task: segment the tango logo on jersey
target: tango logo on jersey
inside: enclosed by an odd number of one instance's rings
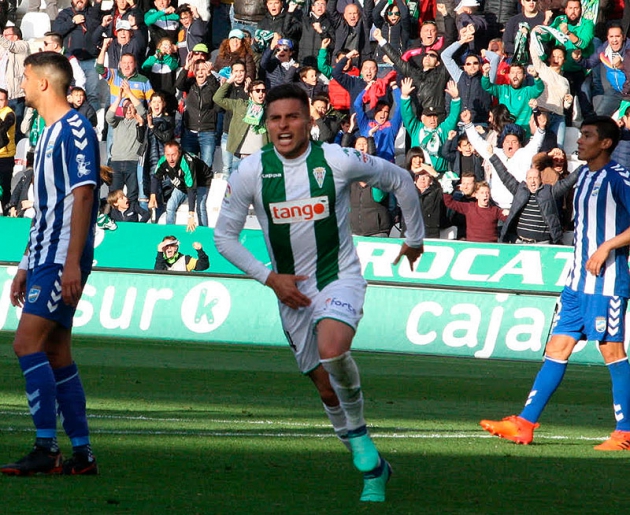
[[[599,191],[600,187],[599,186],[595,186],[592,191],[591,194],[592,197],[594,197],[598,196]]]
[[[41,290],[42,289],[38,286],[33,286],[29,291],[27,299],[29,303],[32,303],[36,302],[40,294]]]
[[[350,303],[341,301],[334,297],[332,298],[327,298],[325,302],[326,307],[334,309],[340,311],[346,311],[356,315],[356,311],[354,307]]]
[[[274,203],[270,203],[269,207],[272,218],[274,224],[284,224],[320,220],[328,217],[330,213],[328,197],[326,195],[312,198]]]
[[[322,167],[315,167],[312,172],[315,179],[319,187],[322,188],[326,172],[326,169]]]
[[[602,333],[606,330],[606,326],[607,326],[605,317],[596,317],[595,322],[595,328],[597,332]]]
[[[54,142],[52,142],[48,144],[45,151],[45,156],[46,158],[50,158],[52,155],[54,147]]]
[[[81,154],[76,155],[77,165],[77,173],[78,177],[82,177],[88,175],[90,172],[88,168],[91,163],[91,162],[85,160],[85,155]]]

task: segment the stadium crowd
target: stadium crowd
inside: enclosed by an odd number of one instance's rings
[[[573,152],[581,120],[593,114],[616,117],[624,135],[612,158],[630,168],[630,40],[626,39],[630,18],[630,6],[619,0],[471,0],[438,2],[407,0],[259,0],[199,0],[178,4],[164,0],[123,0],[105,1],[74,0],[63,10],[50,0],[45,3],[52,29],[41,37],[24,41],[14,3],[0,1],[0,178],[2,212],[6,216],[29,216],[32,204],[31,172],[12,179],[18,142],[24,138],[33,150],[44,125],[40,116],[25,106],[21,85],[24,60],[29,53],[45,50],[66,54],[74,69],[74,83],[67,100],[92,123],[107,152],[100,160],[110,166],[104,209],[103,226],[113,228],[116,223],[157,221],[163,212],[167,223],[175,223],[177,209],[186,204],[188,231],[208,224],[208,195],[213,175],[229,176],[243,158],[252,154],[268,142],[265,120],[265,92],[277,85],[295,81],[311,98],[312,139],[354,148],[408,168],[421,199],[427,237],[487,242],[563,243],[563,234],[572,228],[571,197],[578,161]],[[351,222],[355,235],[384,236],[406,230],[394,197],[362,183],[352,185]],[[212,170],[218,152],[222,168]],[[29,12],[40,9],[29,1]]]

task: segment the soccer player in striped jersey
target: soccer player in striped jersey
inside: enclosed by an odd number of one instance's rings
[[[362,180],[374,187],[395,193],[409,227],[406,239],[395,262],[406,256],[411,267],[423,251],[424,228],[418,199],[409,174],[395,165],[355,150],[309,140],[311,121],[308,96],[298,85],[286,84],[272,89],[267,96],[267,127],[271,143],[241,162],[230,178],[215,231],[215,243],[221,254],[252,277],[271,288],[278,298],[282,325],[301,371],[311,379],[318,390],[326,412],[337,434],[351,451],[355,467],[365,475],[361,501],[378,502],[385,500],[385,487],[392,469],[379,454],[366,429],[359,372],[350,352],[352,340],[361,317],[366,285],[353,243],[349,221],[350,183]],[[238,240],[251,204],[254,205],[272,261],[272,271],[256,259]]]
[[[630,366],[624,346],[625,325],[624,321],[630,289],[630,275],[628,264],[630,237],[630,171],[609,159],[620,138],[619,129],[614,121],[607,117],[594,117],[584,121],[578,141],[578,157],[586,162],[579,175],[574,196],[575,229],[573,263],[559,301],[550,339],[547,344],[543,363],[520,415],[507,417],[501,421],[481,420],[481,426],[492,434],[522,444],[532,443],[534,430],[539,427],[538,420],[550,398],[562,381],[570,355],[578,342],[583,339],[596,341],[611,375],[613,403],[616,427],[610,438],[594,448],[601,451],[630,450]]]
[[[98,204],[98,190],[100,159],[95,133],[88,120],[69,107],[66,97],[72,78],[72,68],[66,57],[55,52],[40,52],[26,57],[22,86],[27,106],[35,108],[46,124],[35,151],[34,200],[35,215],[31,228],[27,250],[20,263],[11,287],[11,303],[22,310],[13,346],[25,379],[28,404],[36,430],[34,449],[22,459],[0,467],[0,471],[7,475],[58,474],[98,474],[97,466],[91,450],[86,414],[85,394],[71,352],[72,320],[93,262],[94,234]],[[73,456],[64,462],[57,442],[57,409],[73,449]]]

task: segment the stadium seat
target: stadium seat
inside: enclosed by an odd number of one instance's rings
[[[574,152],[577,152],[577,141],[580,135],[579,129],[575,127],[567,127],[565,134],[564,149],[568,158],[574,154]]]
[[[28,138],[23,138],[19,140],[16,146],[16,153],[14,157],[14,163],[13,176],[24,170],[26,166],[27,157],[27,153],[29,146],[29,142]]]
[[[44,12],[27,12],[22,19],[20,26],[24,40],[34,39],[43,37],[45,33],[51,31],[51,24],[49,16]]]

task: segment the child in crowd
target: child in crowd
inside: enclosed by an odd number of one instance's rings
[[[74,87],[69,95],[68,100],[72,107],[73,108],[88,119],[93,127],[96,127],[98,122],[96,112],[89,102],[86,102],[86,93],[84,89],[80,87]]]
[[[118,189],[108,194],[107,201],[111,207],[110,218],[116,222],[147,222],[150,217],[149,211],[143,209],[137,204],[130,206],[129,200],[122,190]]]

